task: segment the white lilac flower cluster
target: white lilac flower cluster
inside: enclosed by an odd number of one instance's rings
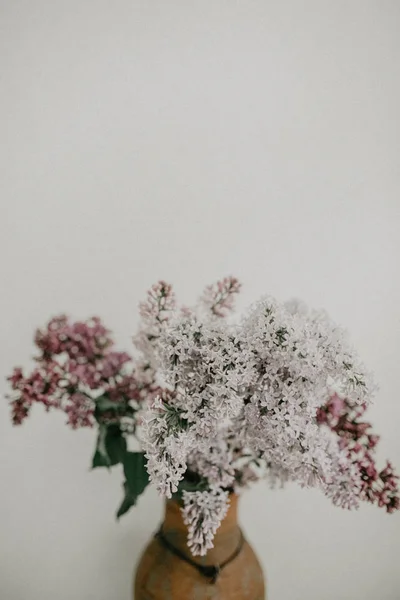
[[[145,416],[143,436],[150,477],[162,495],[169,497],[183,486],[187,477],[198,482],[198,490],[183,492],[184,518],[189,527],[188,544],[193,554],[204,554],[211,545],[213,537],[226,510],[230,491],[238,489],[262,477],[267,477],[272,482],[298,481],[302,486],[318,486],[337,504],[347,507],[358,506],[362,485],[362,470],[351,457],[337,430],[321,425],[318,415],[333,397],[344,398],[352,407],[365,406],[373,395],[374,384],[347,340],[345,333],[322,312],[314,311],[297,302],[281,303],[270,297],[262,298],[236,323],[226,318],[233,309],[233,300],[240,287],[236,279],[227,278],[206,290],[195,309],[177,308],[171,287],[162,282],[153,287],[146,302],[141,306],[142,324],[136,342],[148,371],[153,373],[158,394]]]
[[[183,518],[185,523],[188,527],[188,545],[191,550],[193,555],[205,555],[208,549],[213,548],[213,541],[215,534],[227,512],[229,501],[228,492],[217,488],[213,488],[202,492],[191,492],[183,491],[183,499],[184,503]]]

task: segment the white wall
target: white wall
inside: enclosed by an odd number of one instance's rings
[[[364,359],[375,372],[382,389],[369,417],[382,435],[380,459],[390,456],[400,470],[398,373],[400,340],[399,227],[400,4],[395,1],[316,1],[220,0],[182,1],[2,0],[0,4],[1,216],[1,381],[16,363],[30,364],[32,329],[63,309],[79,319],[97,312],[116,333],[119,343],[129,349],[137,318],[137,304],[150,284],[162,277],[174,283],[183,301],[191,302],[204,285],[225,274],[236,274],[244,283],[241,307],[266,291],[281,298],[296,295],[317,306],[325,306],[336,320],[349,327]],[[113,515],[120,498],[121,473],[88,472],[95,432],[66,430],[62,415],[47,415],[38,407],[23,428],[11,428],[7,403],[0,403],[0,600],[129,600],[133,563],[158,522],[162,504],[151,489],[136,508],[117,525]],[[268,573],[270,600],[395,600],[400,598],[400,517],[368,506],[353,514],[336,509],[318,492],[296,489],[269,491],[262,483],[242,500],[242,522]]]

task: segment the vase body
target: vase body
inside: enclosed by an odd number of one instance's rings
[[[223,567],[215,583],[198,571],[197,568],[178,557],[160,542],[159,538],[153,538],[144,551],[137,568],[134,585],[134,600],[265,600],[264,579],[263,572],[256,556],[248,542],[244,538],[240,551],[234,559]],[[214,538],[214,547],[203,557],[190,557],[200,565],[220,565],[236,553],[241,543],[242,536],[237,519],[237,496],[232,494],[229,510]],[[175,500],[166,501],[165,517],[162,526],[163,534],[170,544],[187,556],[191,556],[186,543],[187,535],[187,528],[183,522],[179,504]]]

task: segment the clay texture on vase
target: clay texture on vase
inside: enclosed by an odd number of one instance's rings
[[[138,564],[134,586],[134,600],[266,600],[263,571],[253,550],[245,539],[238,555],[222,569],[214,584],[193,566],[178,557],[166,547],[155,537],[148,544]],[[240,546],[242,534],[237,522],[237,509],[238,499],[236,495],[232,495],[228,513],[217,532],[214,541],[214,547],[203,557],[192,557],[186,543],[187,535],[187,528],[183,522],[179,504],[174,500],[167,501],[162,529],[164,536],[172,546],[202,565],[221,565],[234,554]]]

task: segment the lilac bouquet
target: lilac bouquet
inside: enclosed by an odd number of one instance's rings
[[[70,324],[65,317],[53,319],[45,331],[36,333],[36,344],[40,351],[36,369],[26,378],[18,368],[10,378],[13,391],[11,401],[14,424],[22,423],[34,401],[64,410],[72,428],[97,425],[98,433],[93,467],[122,464],[125,477],[124,498],[117,515],[127,512],[151,480],[162,496],[179,498],[188,530],[188,545],[193,555],[204,555],[213,544],[213,537],[227,511],[230,495],[265,477],[272,484],[296,481],[302,486],[319,487],[335,504],[345,508],[356,508],[362,500],[377,504],[390,513],[400,508],[398,480],[389,462],[380,471],[375,464],[374,453],[379,439],[362,418],[375,391],[374,382],[349,343],[346,334],[322,312],[311,310],[298,301],[282,303],[270,297],[261,298],[238,320],[232,320],[235,297],[241,287],[235,278],[227,278],[208,287],[194,308],[178,307],[171,286],[162,281],[152,287],[140,308],[141,322],[134,341],[138,355],[133,359],[124,353],[114,351],[109,333],[96,318],[84,323]],[[142,451],[128,452],[127,436],[135,436]]]

